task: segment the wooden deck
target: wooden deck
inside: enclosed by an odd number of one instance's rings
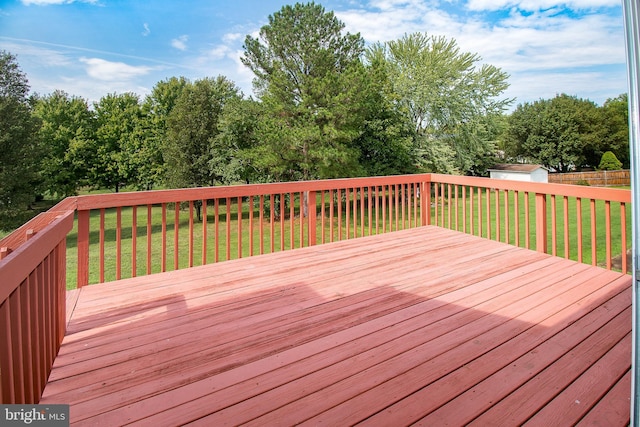
[[[210,426],[246,424],[258,426],[302,424],[345,425],[482,425],[626,425],[629,421],[631,341],[631,277],[614,272],[432,226],[408,230],[81,288],[72,304],[68,331],[40,403],[71,403],[71,424],[115,426],[136,423],[149,426],[192,424]]]

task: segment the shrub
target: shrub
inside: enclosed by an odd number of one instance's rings
[[[618,170],[622,169],[622,164],[617,158],[613,152],[607,150],[602,156],[600,163],[598,167],[599,170]]]

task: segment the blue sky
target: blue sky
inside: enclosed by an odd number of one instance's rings
[[[247,96],[252,94],[252,73],[240,63],[243,42],[247,34],[255,36],[271,15],[288,3],[281,0],[235,1],[221,0],[0,0],[0,49],[16,54],[21,68],[27,75],[32,91],[47,94],[58,89],[94,102],[109,93],[133,92],[143,97],[149,93],[157,82],[173,76],[184,76],[192,80],[223,75],[236,83]],[[462,50],[480,54],[483,62],[499,67],[510,75],[511,86],[505,95],[516,99],[515,105],[564,93],[593,100],[598,104],[627,91],[621,0],[571,0],[564,2],[547,0],[316,0],[346,24],[347,32],[360,32],[367,43],[382,42],[400,38],[405,33],[420,32],[454,38]]]

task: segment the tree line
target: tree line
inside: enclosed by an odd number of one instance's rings
[[[611,150],[626,166],[629,160],[626,94],[597,107],[593,102],[566,95],[519,105],[510,115],[505,113],[514,101],[503,96],[508,86],[508,75],[497,67],[481,63],[479,55],[461,51],[454,40],[422,33],[408,34],[397,40],[366,47],[361,35],[345,32],[344,24],[317,3],[288,5],[272,15],[257,37],[246,36],[242,61],[254,74],[254,97],[246,97],[230,78],[219,76],[191,81],[181,76],[159,81],[144,99],[133,93],[108,94],[92,105],[82,98],[59,91],[46,95],[29,95],[29,83],[13,54],[0,51],[0,215],[7,223],[41,194],[62,197],[75,194],[81,188],[131,189],[176,188],[229,184],[431,172],[483,175],[497,160],[533,161],[560,171],[596,165],[603,153]]]

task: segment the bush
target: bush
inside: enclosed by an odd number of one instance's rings
[[[599,170],[618,170],[622,169],[622,164],[617,158],[613,152],[607,150],[602,156],[601,161],[598,167]]]

